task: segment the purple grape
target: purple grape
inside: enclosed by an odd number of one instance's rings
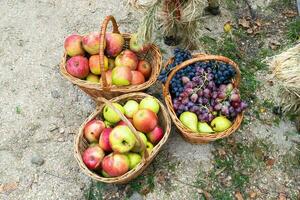
[[[218,94],[215,90],[212,94],[212,98],[215,99],[218,97]]]
[[[218,98],[220,99],[224,99],[226,96],[225,92],[221,92],[221,90],[218,94]]]
[[[225,92],[226,90],[226,88],[227,86],[223,84],[219,86],[219,91]]]
[[[203,96],[203,91],[201,90],[200,89],[197,93],[198,96],[201,97]]]
[[[198,101],[197,102],[202,105],[203,103],[203,98],[198,98]]]
[[[192,82],[188,82],[187,84],[186,82],[185,88],[193,88],[193,83]]]
[[[210,113],[208,117],[208,121],[210,122],[211,121],[215,118],[213,114]]]
[[[223,105],[221,109],[221,113],[224,115],[229,116],[229,110],[227,106]]]
[[[233,101],[232,100],[231,105],[235,108],[241,107],[240,106],[241,102]]]
[[[206,98],[202,98],[202,104],[206,105],[207,103],[208,105],[209,100]]]
[[[244,110],[248,107],[247,103],[242,101],[240,105],[241,109]]]
[[[241,107],[239,107],[235,109],[236,113],[241,113],[242,111]]]
[[[182,100],[182,104],[187,104],[189,102],[189,98],[185,98]]]
[[[186,89],[186,91],[187,95],[191,95],[193,93],[193,89],[191,88],[190,88]]]
[[[214,106],[214,110],[218,111],[222,109],[222,105],[223,104],[219,103]]]
[[[215,87],[215,83],[213,81],[209,81],[208,86],[209,89],[213,89]]]
[[[198,95],[194,93],[195,94],[192,94],[190,98],[193,103],[197,102],[198,96]]]
[[[234,93],[232,95],[231,93],[230,100],[230,101],[237,102],[241,101],[240,100],[240,96],[238,94]]]
[[[181,79],[183,84],[185,84],[189,82],[190,82],[190,80],[187,76],[183,76]]]
[[[211,93],[209,89],[208,90],[207,88],[203,90],[203,93],[206,98],[210,98]]]

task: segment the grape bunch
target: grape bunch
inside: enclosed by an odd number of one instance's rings
[[[238,89],[235,89],[231,83],[236,73],[233,67],[229,64],[217,61],[201,61],[188,66],[178,71],[171,80],[169,89],[172,97],[173,105],[175,111],[178,116],[185,111],[189,111],[195,113],[198,117],[199,121],[204,122],[211,122],[216,116],[223,115],[231,119],[233,119],[248,106],[245,102],[241,101]],[[165,71],[161,73],[160,77],[162,81],[166,80],[169,71],[172,70],[175,66],[188,59],[192,58],[191,54],[187,51],[176,49],[174,51],[174,62],[168,65]]]
[[[177,48],[175,48],[173,54],[174,52],[174,61],[168,65],[164,70],[163,68],[158,78],[161,82],[165,83],[167,79],[167,77],[170,71],[176,66],[187,60],[191,59],[192,57],[191,53],[189,51]]]

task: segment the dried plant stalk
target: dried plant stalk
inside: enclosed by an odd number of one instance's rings
[[[284,52],[278,55],[273,57],[269,63],[270,69],[272,70],[273,76],[280,86],[280,88],[278,92],[280,96],[283,107],[283,112],[291,112],[296,114],[300,114],[300,44],[299,44],[292,48],[291,48]]]

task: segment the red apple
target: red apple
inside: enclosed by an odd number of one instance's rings
[[[151,45],[149,44],[139,44],[138,39],[136,34],[132,34],[129,44],[130,50],[131,50],[137,53],[145,53],[150,49]]]
[[[152,131],[146,134],[148,139],[152,144],[156,144],[163,138],[164,134],[163,129],[161,127],[157,126],[152,130]]]
[[[137,55],[133,52],[127,49],[123,51],[116,57],[115,62],[116,67],[121,66],[126,66],[130,68],[131,70],[135,70],[137,67],[138,63],[138,59]]]
[[[110,57],[115,57],[122,51],[125,41],[122,35],[117,33],[106,33],[106,50],[105,48],[106,54]]]
[[[108,85],[112,85],[112,70],[109,70],[105,72],[106,80]],[[102,78],[101,76],[99,82],[102,83]]]
[[[89,67],[91,72],[96,75],[100,75],[101,73],[100,63],[100,59],[99,55],[94,55],[89,58]],[[108,69],[108,60],[106,56],[104,56],[104,71],[107,71]]]
[[[83,161],[87,167],[89,169],[93,170],[97,170],[101,168],[101,162],[103,159],[105,155],[104,151],[97,145],[95,146],[89,147],[83,152],[82,157]]]
[[[116,125],[123,125],[127,126],[128,125],[124,122],[126,121],[121,120],[123,121],[121,121]],[[133,124],[133,120],[132,119],[128,119],[131,123],[132,124]]]
[[[82,43],[83,47],[89,54],[94,55],[99,53],[100,43],[100,36],[98,32],[91,32],[93,33],[89,33],[89,34],[82,37]]]
[[[147,80],[149,78],[151,74],[152,68],[150,64],[150,63],[145,60],[140,60],[137,67],[137,71],[141,72]]]
[[[67,62],[66,67],[67,72],[73,76],[78,78],[83,79],[88,76],[89,72],[89,70],[88,59],[82,56],[73,56],[75,57],[71,57]]]
[[[67,55],[71,56],[71,57],[79,55],[84,55],[84,50],[82,46],[82,37],[80,35],[74,34],[69,36],[65,39],[64,46],[64,47],[66,51]]]
[[[109,176],[111,177],[115,177],[120,176],[126,173],[129,169],[130,163],[129,159],[126,155],[117,153],[112,153],[107,156],[105,156],[102,162],[102,168],[105,173]]]
[[[152,131],[157,125],[158,123],[158,119],[156,115],[153,111],[146,109],[142,109],[138,111],[133,115],[133,123],[135,128],[140,131],[143,132],[147,133]]]
[[[112,150],[111,146],[109,142],[109,136],[112,130],[112,128],[104,128],[100,136],[99,141],[99,145],[103,150],[107,152],[111,152]]]
[[[141,84],[145,82],[145,78],[143,74],[141,72],[137,71],[131,71],[132,75],[131,85],[132,83],[132,85],[136,85]]]
[[[93,119],[86,124],[84,128],[84,136],[88,141],[88,142],[92,143],[94,142],[98,142],[99,138],[101,133],[105,127],[105,125],[103,121],[97,119]]]
[[[131,84],[132,76],[132,74],[130,68],[125,66],[118,66],[120,67],[115,67],[112,71],[112,83],[113,85],[122,86],[126,86]]]

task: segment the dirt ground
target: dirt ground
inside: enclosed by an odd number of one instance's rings
[[[92,31],[97,31],[102,21],[106,15],[113,15],[120,23],[121,32],[134,32],[138,24],[139,15],[118,1],[76,0],[72,1],[52,0],[8,0],[1,1],[0,8],[1,12],[0,25],[0,81],[1,85],[0,97],[0,198],[13,200],[24,199],[42,200],[59,199],[67,200],[84,199],[85,192],[90,185],[90,179],[81,172],[73,156],[73,140],[79,126],[95,107],[94,102],[75,86],[62,77],[59,71],[59,65],[63,52],[63,43],[66,36],[73,33],[83,34]],[[166,166],[169,158],[174,164],[173,172],[169,174],[169,187],[155,179],[154,188],[142,198],[149,199],[202,199],[197,196],[202,191],[186,183],[195,181],[200,169],[206,172],[213,168],[214,152],[216,148],[213,144],[201,145],[191,145],[184,141],[174,128],[168,142],[151,167],[158,169],[160,163],[166,171],[171,169],[170,165]],[[276,157],[287,154],[295,145],[287,134],[296,132],[295,126],[290,120],[280,119],[277,125],[264,123],[250,114],[247,118],[248,123],[235,134],[238,141],[262,139],[273,143],[272,155]],[[291,175],[281,168],[276,168],[268,172],[264,171],[259,175],[266,175],[259,177],[252,177],[251,182],[256,183],[257,187],[252,189],[257,195],[257,199],[276,199],[280,193],[291,191],[300,192],[300,186],[294,182],[289,184],[289,176],[299,177],[299,168]],[[232,19],[232,14],[222,6],[222,16],[210,17],[204,26],[215,30],[211,35],[216,36],[223,34],[223,24]],[[256,94],[261,100],[276,98],[276,86],[268,87],[267,82],[267,72],[257,73],[257,77],[264,85]],[[267,6],[269,2],[261,1],[251,1],[254,8]],[[124,191],[122,187],[110,186],[111,196]],[[262,119],[270,119],[275,115],[267,111],[262,114]],[[131,199],[139,199],[143,197],[136,194]],[[299,139],[299,133],[291,138]],[[289,195],[288,199],[294,199],[294,195]],[[116,196],[110,199],[121,199]],[[270,181],[275,184],[266,184]],[[270,189],[268,193],[263,192]]]

